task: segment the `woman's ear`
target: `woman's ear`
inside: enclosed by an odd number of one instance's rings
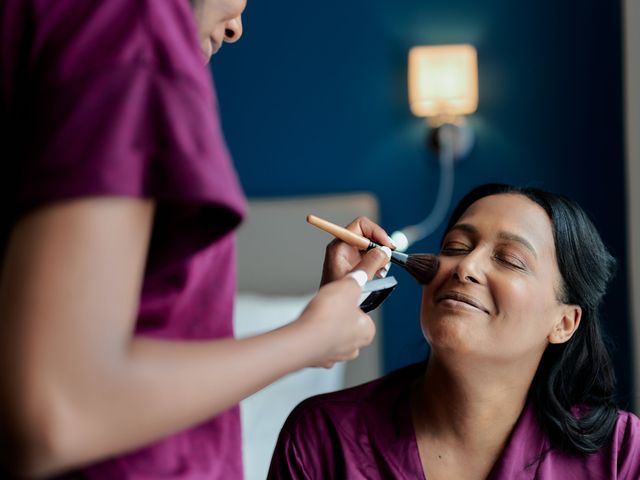
[[[548,339],[549,343],[555,344],[559,344],[567,342],[575,332],[579,326],[581,319],[582,311],[580,306],[576,305],[562,305],[560,313],[561,314],[560,318],[553,328],[552,332],[549,334]]]

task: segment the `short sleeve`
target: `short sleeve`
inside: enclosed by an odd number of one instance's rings
[[[110,0],[106,2],[46,1],[35,1],[34,18],[35,31],[30,52],[29,98],[25,103],[26,117],[25,128],[30,129],[32,141],[22,146],[23,161],[17,176],[17,206],[21,210],[56,200],[78,197],[110,195],[154,198],[166,203],[195,205],[217,210],[216,218],[230,229],[239,223],[244,209],[244,200],[221,132],[210,74],[202,62],[193,16],[186,0]]]

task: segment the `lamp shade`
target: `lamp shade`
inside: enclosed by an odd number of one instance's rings
[[[477,55],[475,47],[465,44],[460,45],[420,46],[412,48],[409,53],[409,95],[410,107],[414,115],[424,117],[446,115],[463,115],[472,113],[477,109],[478,95]]]

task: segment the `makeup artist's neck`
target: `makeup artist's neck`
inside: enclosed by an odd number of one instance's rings
[[[484,450],[493,450],[500,451],[523,409],[531,381],[535,372],[535,365],[501,369],[471,361],[466,364],[443,363],[434,352],[429,359],[423,380],[418,386],[414,398],[414,421],[417,434],[430,436],[451,445],[460,445],[473,451]]]

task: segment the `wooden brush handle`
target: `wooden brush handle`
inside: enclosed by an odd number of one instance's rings
[[[360,235],[354,233],[346,229],[314,215],[307,215],[307,222],[312,225],[361,250],[366,250],[370,247],[372,242],[368,239]]]

